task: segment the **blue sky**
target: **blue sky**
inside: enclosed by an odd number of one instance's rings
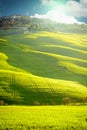
[[[50,19],[58,22],[67,23],[78,23],[78,20],[76,20],[83,17],[87,18],[87,0],[0,0],[0,16],[13,15],[13,14],[24,15],[28,15],[32,17],[43,18]]]
[[[53,8],[55,8],[56,4],[58,5],[61,4],[66,4],[67,1],[70,1],[68,0],[0,0],[0,14],[1,16],[4,15],[18,14],[22,14],[24,15],[26,14],[33,15],[37,13],[41,14],[45,14],[46,13]],[[49,4],[51,3],[55,3],[53,2],[57,3],[54,5]],[[78,1],[80,0],[75,0]]]

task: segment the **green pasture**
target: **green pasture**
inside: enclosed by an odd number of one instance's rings
[[[0,130],[11,130],[9,129],[16,130],[14,129],[19,130],[87,130],[87,106],[54,106],[38,106],[34,107],[18,106],[1,106],[0,109]]]
[[[62,33],[42,32],[32,33],[18,34],[14,33],[10,34],[9,33],[5,31],[5,34],[1,35],[0,38],[0,99],[3,100],[9,104],[15,104],[34,105],[34,102],[37,101],[42,105],[43,104],[52,104],[52,102],[55,102],[55,104],[62,104],[62,99],[65,97],[69,97],[73,100],[71,101],[77,100],[75,101],[80,102],[83,98],[87,96],[87,34],[76,34]]]
[[[3,71],[0,71],[0,79],[1,77],[0,86],[1,86],[0,91],[1,99],[2,99],[9,104],[21,104],[30,105],[34,105],[34,102],[37,101],[42,105],[44,104],[44,105],[48,104],[51,105],[54,101],[56,105],[57,104],[63,104],[63,98],[68,96],[72,98],[72,102],[74,102],[74,100],[76,100],[80,102],[82,102],[83,97],[86,97],[87,93],[87,88],[85,86],[73,81],[62,80],[58,79],[45,78],[32,75],[33,74],[29,74],[22,72],[17,72],[5,70],[1,70]]]

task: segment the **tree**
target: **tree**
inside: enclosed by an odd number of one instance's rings
[[[40,104],[40,102],[39,101],[35,101],[34,104],[35,106],[39,106]]]
[[[5,105],[5,102],[2,100],[0,100],[0,105]]]
[[[65,97],[63,98],[63,102],[65,105],[69,105],[71,103],[71,99],[69,97]]]
[[[83,97],[83,103],[87,103],[87,97]]]

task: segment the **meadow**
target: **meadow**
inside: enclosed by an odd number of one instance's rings
[[[18,130],[87,130],[87,103],[82,101],[87,95],[87,34],[75,34],[56,32],[58,33],[48,32],[43,32],[27,33],[29,32],[21,33],[16,33],[10,30],[11,31],[0,32],[0,101],[1,105],[6,105],[4,106],[0,106],[0,130],[11,130],[9,129]],[[70,99],[68,104],[64,103],[64,99]]]
[[[87,130],[87,106],[54,106],[33,106],[29,107],[25,106],[1,106],[0,109],[0,130],[11,130],[9,129],[16,130]]]
[[[85,34],[75,34],[65,33],[57,32],[59,33],[47,32],[23,33],[19,34],[20,33],[11,33],[11,29],[10,32],[0,32],[1,36],[0,37],[0,99],[5,101],[7,104],[34,105],[34,102],[38,101],[41,105],[43,104],[47,104],[51,105],[53,101],[56,104],[63,104],[63,97],[67,97],[71,98],[72,102],[82,102],[83,98],[87,96],[87,41],[87,35]]]

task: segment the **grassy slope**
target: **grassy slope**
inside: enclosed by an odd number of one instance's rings
[[[6,35],[1,37],[3,38],[0,38],[0,72],[0,92],[1,98],[5,100],[10,103],[21,104],[33,104],[35,100],[36,101],[39,101],[41,104],[46,103],[50,103],[50,104],[55,101],[58,104],[62,103],[62,98],[68,96],[72,97],[74,99],[78,100],[87,95],[87,87],[86,89],[87,84],[86,80],[87,76],[87,54],[86,49],[87,51],[87,45],[86,43],[87,39],[87,35],[73,34],[54,33],[46,32],[37,32],[39,33],[31,34],[22,34]]]
[[[0,108],[0,130],[13,129],[13,130],[17,129],[21,129],[40,130],[75,130],[87,130],[87,106],[54,106],[55,107],[49,106],[46,107],[42,106],[37,107],[15,106],[5,106],[1,107]]]

